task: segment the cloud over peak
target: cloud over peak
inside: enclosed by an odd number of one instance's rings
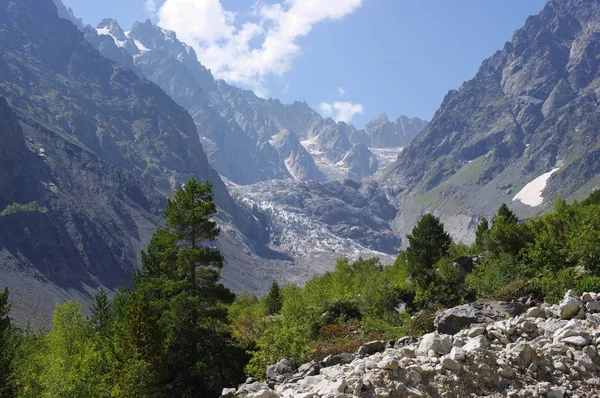
[[[322,102],[319,107],[320,110],[323,115],[331,118],[338,122],[343,122],[350,123],[355,115],[364,113],[364,107],[362,104],[349,102],[350,101],[338,101],[331,103]]]
[[[236,14],[225,10],[219,0],[166,0],[158,11],[159,25],[164,28],[175,31],[181,40],[194,47],[201,62],[211,69],[217,78],[222,78],[231,83],[245,84],[264,94],[264,82],[269,75],[280,76],[290,70],[294,60],[301,52],[296,40],[309,34],[315,24],[329,20],[338,20],[351,13],[361,6],[364,0],[285,0],[281,3],[267,4],[258,1],[254,6],[248,22],[236,24]],[[154,1],[147,0],[147,4]]]

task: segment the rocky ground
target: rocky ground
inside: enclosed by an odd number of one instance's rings
[[[267,369],[268,382],[264,383],[251,379],[237,388],[223,390],[223,397],[263,398],[292,397],[314,398],[321,397],[399,397],[544,397],[551,398],[600,396],[600,356],[598,352],[600,341],[600,294],[585,292],[582,296],[570,290],[559,305],[536,304],[526,300],[509,303],[473,303],[441,312],[436,318],[436,331],[417,339],[406,337],[396,342],[375,341],[362,346],[356,353],[331,356],[320,362],[313,362],[297,367],[293,361],[283,360]]]

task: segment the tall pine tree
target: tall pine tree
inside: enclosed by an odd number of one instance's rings
[[[213,201],[212,183],[199,183],[192,179],[169,200],[165,211],[167,228],[159,229],[155,234],[147,250],[142,253],[142,269],[135,277],[137,298],[130,307],[130,344],[142,359],[151,365],[152,371],[165,387],[164,394],[173,397],[189,397],[218,395],[224,386],[237,384],[243,376],[243,365],[247,359],[244,352],[236,346],[230,333],[225,304],[231,303],[235,296],[219,283],[220,271],[223,265],[223,257],[213,243],[219,235],[219,230],[212,218],[218,211]]]

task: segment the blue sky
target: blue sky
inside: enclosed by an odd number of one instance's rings
[[[196,47],[202,62],[210,67],[214,73],[235,85],[257,89],[262,95],[277,98],[286,103],[304,99],[316,109],[342,119],[352,118],[352,123],[359,128],[375,116],[385,112],[393,119],[401,115],[431,119],[448,90],[457,88],[465,81],[473,77],[482,61],[501,48],[530,15],[539,13],[546,0],[326,0],[339,5],[322,9],[302,7],[303,0],[273,0],[260,2],[258,12],[255,0],[165,0],[170,3],[161,10],[164,0],[155,0],[153,12],[147,0],[106,0],[99,2],[84,0],[63,0],[85,23],[96,24],[105,17],[116,18],[126,31],[134,21],[149,18],[165,27],[177,30],[178,36]],[[232,50],[225,42],[237,42],[242,25],[248,22],[252,38],[245,43],[249,48]],[[265,37],[275,41],[277,50],[257,54],[251,50],[264,44]],[[290,21],[301,21],[299,30],[290,33]],[[335,102],[342,104],[336,112]],[[225,19],[215,22],[220,15]],[[280,23],[282,27],[272,28]]]

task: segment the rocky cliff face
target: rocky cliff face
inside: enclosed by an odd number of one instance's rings
[[[423,212],[433,212],[442,217],[459,238],[469,240],[478,217],[491,215],[502,202],[512,203],[521,216],[529,216],[548,208],[556,197],[579,198],[598,185],[598,164],[598,38],[600,34],[600,1],[571,0],[567,1],[550,1],[539,15],[530,17],[501,51],[484,61],[476,76],[457,90],[449,92],[431,123],[401,154],[398,161],[380,178],[402,211],[395,223],[398,231],[407,232]],[[528,187],[529,199],[512,201],[520,191],[535,179],[557,168],[546,184]]]
[[[407,145],[427,126],[428,123],[418,118],[409,118],[402,116],[395,122],[390,122],[386,114],[381,114],[365,125],[364,133],[368,138],[370,147],[377,148],[384,148],[403,147]]]
[[[314,361],[298,367],[293,361],[283,360],[267,369],[268,384],[251,379],[237,388],[223,390],[223,397],[264,398],[291,397],[382,397],[397,398],[420,397],[545,397],[552,398],[575,397],[591,397],[600,395],[600,357],[597,346],[600,342],[600,302],[596,293],[585,293],[581,296],[569,291],[560,305],[532,306],[524,315],[498,320],[490,319],[484,323],[471,323],[453,335],[436,332],[424,335],[420,340],[408,337],[395,342],[376,341],[365,344],[357,352],[329,357],[320,362]]]

